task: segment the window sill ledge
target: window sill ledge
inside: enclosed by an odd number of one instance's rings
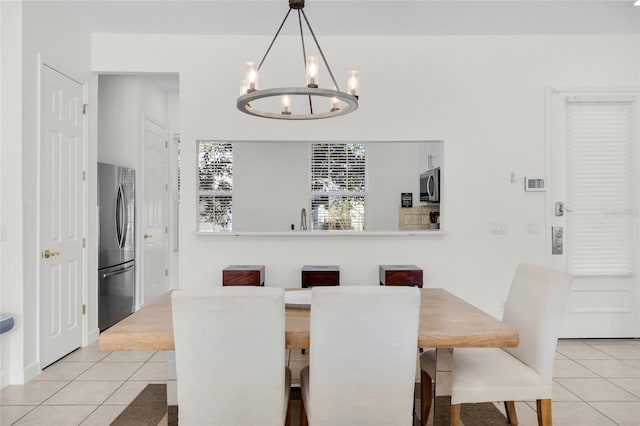
[[[245,231],[241,232],[229,231],[207,232],[195,232],[194,235],[199,236],[219,238],[244,237],[271,238],[344,238],[420,238],[441,237],[449,233],[445,230],[428,230],[422,231],[418,230],[408,231],[305,231],[271,232]]]

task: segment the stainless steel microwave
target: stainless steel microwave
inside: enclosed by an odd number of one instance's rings
[[[441,169],[438,167],[426,171],[420,175],[420,201],[423,202],[440,203],[440,189]]]

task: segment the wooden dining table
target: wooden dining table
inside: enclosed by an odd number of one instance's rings
[[[519,336],[517,330],[510,326],[441,288],[422,288],[419,331],[417,348],[436,348],[436,361],[435,396],[450,395],[451,358],[455,348],[474,347],[516,347],[519,343]],[[154,301],[146,305],[133,314],[101,333],[99,340],[99,348],[104,351],[174,351],[174,340],[172,323],[171,290]],[[310,349],[310,309],[291,308],[287,307],[285,317],[285,337],[286,349]]]
[[[520,341],[517,330],[441,288],[422,288],[421,293],[421,303],[419,333],[417,347],[422,348],[500,347],[516,347]],[[131,351],[174,350],[174,343],[171,308],[171,290],[100,334],[99,346],[102,351]],[[286,347],[292,349],[309,349],[310,309],[286,308],[285,337]]]

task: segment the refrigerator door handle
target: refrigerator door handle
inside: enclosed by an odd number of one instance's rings
[[[109,278],[116,275],[127,272],[129,270],[135,267],[134,266],[133,264],[124,268],[117,270],[113,272],[105,273],[101,276],[104,278]]]
[[[126,202],[124,194],[124,189],[122,183],[118,187],[116,199],[116,210],[115,215],[116,235],[118,242],[119,247],[123,249],[126,239],[127,228],[126,225],[127,222],[126,217]]]

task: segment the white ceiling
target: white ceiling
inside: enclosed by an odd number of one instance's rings
[[[324,35],[439,35],[542,34],[640,34],[640,7],[633,7],[633,0],[359,0],[307,0],[304,10],[315,33],[321,41]],[[91,33],[199,34],[226,35],[274,35],[288,9],[288,0],[235,0],[231,1],[206,0],[23,0],[27,5],[36,7],[42,1],[56,5],[62,13],[76,22],[81,22]],[[148,76],[168,92],[178,92],[178,75],[153,74]],[[297,34],[299,30],[297,18],[291,15],[281,34]]]
[[[307,0],[305,10],[312,27],[318,36],[329,35],[420,35],[443,34],[640,34],[640,7],[633,7],[633,0],[497,0],[363,0],[357,1]],[[120,33],[273,35],[288,10],[288,0],[221,1],[215,0],[150,0],[126,1],[74,0],[70,1],[44,0],[58,6],[63,13],[73,19],[84,23],[89,31],[95,33]],[[289,19],[283,33],[298,32],[297,19]],[[36,0],[23,0],[29,5],[38,5]]]

